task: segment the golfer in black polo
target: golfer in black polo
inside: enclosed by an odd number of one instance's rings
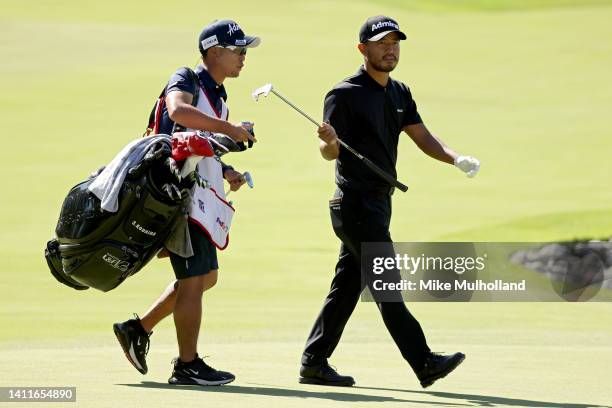
[[[361,242],[391,242],[389,230],[393,188],[383,179],[366,167],[353,155],[339,145],[338,137],[368,158],[388,173],[395,176],[399,135],[404,130],[423,152],[436,159],[454,165],[472,177],[478,172],[480,162],[472,157],[459,155],[430,133],[423,123],[409,89],[405,84],[390,78],[389,73],[398,65],[401,40],[407,39],[395,20],[384,16],[375,16],[366,20],[360,31],[358,48],[364,58],[364,64],[357,73],[336,85],[326,96],[324,106],[324,122],[318,130],[321,155],[328,160],[336,160],[336,183],[338,187],[330,206],[333,228],[342,243],[331,288],[308,339],[303,353],[300,383],[347,386],[355,384],[352,377],[339,375],[327,362],[339,342],[342,332],[358,301],[362,288],[360,268]],[[403,302],[377,302],[386,327],[403,355],[414,371],[423,387],[429,386],[455,369],[465,358],[464,354],[443,355],[431,353],[419,323],[410,313]]]

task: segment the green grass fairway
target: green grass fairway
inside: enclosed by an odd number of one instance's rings
[[[338,245],[328,221],[327,200],[333,192],[333,165],[318,156],[315,128],[273,96],[254,104],[249,93],[269,81],[284,95],[317,118],[321,116],[323,95],[338,81],[356,71],[361,61],[356,46],[358,29],[366,17],[383,13],[396,17],[409,39],[402,43],[401,63],[392,76],[409,84],[427,126],[453,148],[482,160],[481,174],[469,180],[456,169],[425,157],[405,135],[400,144],[398,174],[411,190],[394,195],[392,233],[395,241],[539,241],[612,237],[612,141],[609,122],[612,110],[612,0],[409,0],[213,2],[188,0],[184,2],[31,0],[2,0],[0,11],[0,105],[4,156],[0,162],[2,209],[0,213],[0,386],[77,386],[77,403],[67,407],[471,407],[612,407],[612,305],[608,303],[409,303],[409,309],[420,319],[434,351],[465,351],[468,359],[455,373],[424,392],[396,349],[373,303],[359,304],[330,363],[357,379],[356,388],[340,389],[299,385],[297,379],[301,350],[331,281]],[[217,388],[173,388],[166,384],[177,351],[171,318],[161,324],[152,337],[148,376],[140,376],[124,358],[111,330],[112,322],[128,319],[133,311],[143,314],[173,276],[168,260],[157,260],[113,292],[77,292],[54,282],[42,256],[44,244],[52,235],[62,201],[69,188],[112,157],[123,145],[141,135],[153,101],[175,68],[196,63],[196,37],[203,25],[224,16],[236,19],[247,32],[262,36],[262,46],[249,52],[240,80],[228,80],[230,120],[254,120],[259,142],[251,152],[228,160],[238,169],[252,172],[256,189],[231,195],[237,209],[229,248],[220,254],[220,282],[204,299],[204,320],[199,349],[215,367],[236,373],[235,383]]]

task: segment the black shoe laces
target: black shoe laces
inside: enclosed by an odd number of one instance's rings
[[[210,356],[206,356],[200,357],[196,354],[196,358],[192,361],[187,363],[180,360],[180,358],[178,357],[173,358],[171,362],[173,366],[182,366],[181,368],[186,367],[184,366],[190,365],[188,366],[194,365],[198,366],[198,368],[202,369],[208,372],[216,372],[217,370],[207,364],[203,359]]]
[[[198,357],[199,362],[203,367],[206,370],[210,372],[216,372],[217,370],[212,367],[205,362],[204,359],[209,357],[211,356],[204,356],[201,358]]]
[[[142,329],[142,333],[138,336],[140,340],[144,340],[145,344],[145,348],[144,355],[145,356],[148,354],[150,345],[150,338],[153,333],[153,330],[149,333],[148,333],[142,328],[142,324],[140,322],[140,318],[137,313],[134,313],[134,318],[139,324]]]
[[[431,362],[439,359],[443,357],[443,353],[445,352],[430,352],[432,351],[428,352],[424,362],[424,368],[427,368]]]
[[[338,375],[337,369],[335,366],[331,365],[327,362],[325,362],[322,366],[323,371],[330,371],[337,375]]]

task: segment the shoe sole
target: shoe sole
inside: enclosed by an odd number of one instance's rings
[[[124,337],[122,333],[118,328],[118,324],[113,324],[113,330],[115,335],[123,351],[126,358],[133,366],[137,371],[144,375],[148,372],[148,368],[139,367],[139,364],[137,364],[130,354],[129,340]]]
[[[436,381],[445,377],[453,371],[464,361],[466,356],[462,355],[463,356],[452,365],[443,373],[440,373],[440,374],[425,381],[421,382],[421,387],[426,388],[430,386]]]
[[[299,383],[306,384],[317,385],[332,386],[336,386],[349,387],[354,385],[356,381],[348,381],[332,382],[326,381],[316,378],[304,377],[300,377],[298,381]]]
[[[219,386],[227,384],[233,382],[236,378],[226,379],[227,380],[209,381],[200,379],[192,377],[184,378],[183,377],[179,378],[173,376],[169,378],[168,383],[172,385],[189,385],[212,386]]]

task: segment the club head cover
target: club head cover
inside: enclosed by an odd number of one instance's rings
[[[127,178],[132,179],[139,179],[154,163],[163,162],[171,155],[172,150],[170,145],[166,142],[160,142],[154,144],[148,151],[140,162],[128,170]]]
[[[220,133],[214,133],[209,139],[217,156],[221,156],[230,152],[240,152],[246,150],[244,143],[239,143],[235,142],[232,138],[224,134]]]
[[[202,137],[198,134],[194,134],[187,138],[187,143],[190,151],[192,155],[207,157],[211,157],[215,154],[210,142],[207,137]]]
[[[185,137],[172,139],[172,158],[176,161],[183,161],[192,156],[212,157],[216,154],[208,139],[197,134],[196,132]]]

